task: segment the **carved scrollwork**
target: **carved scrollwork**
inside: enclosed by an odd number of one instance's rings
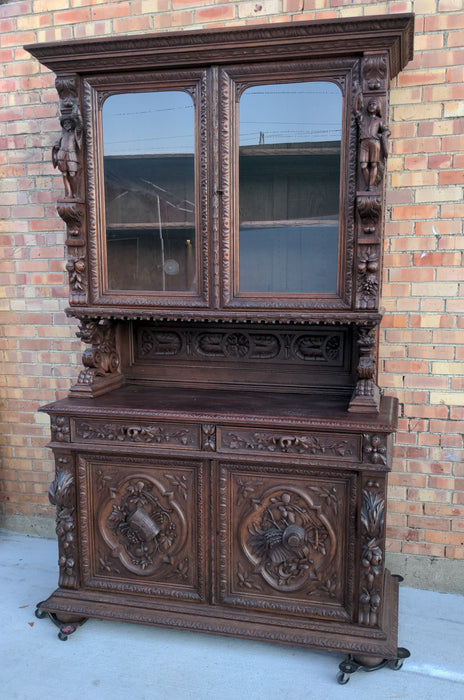
[[[223,433],[222,446],[232,450],[252,450],[295,454],[320,455],[336,457],[345,457],[353,454],[356,450],[354,442],[349,439],[314,435],[280,435],[251,432],[246,430],[241,432]]]
[[[184,578],[189,568],[174,559],[184,546],[187,534],[187,521],[184,513],[175,499],[172,491],[165,488],[157,480],[143,476],[129,476],[118,483],[114,483],[109,497],[102,505],[99,521],[100,530],[114,557],[118,558],[125,568],[134,573],[141,575],[150,575],[163,566],[167,566],[171,575],[180,565],[179,575]],[[177,480],[178,487],[183,493],[182,482]],[[174,481],[170,478],[171,486]]]
[[[256,570],[269,585],[280,592],[293,592],[302,588],[318,578],[320,570],[326,570],[335,556],[335,534],[326,515],[322,511],[322,506],[315,506],[308,493],[296,488],[283,489],[272,488],[259,498],[254,498],[252,509],[242,524],[240,537],[242,549]]]
[[[365,91],[377,91],[381,90],[385,91],[387,87],[386,83],[388,71],[387,57],[384,55],[373,55],[365,57],[363,64],[363,68],[362,72],[363,78],[363,87]]]
[[[110,423],[102,423],[85,421],[76,421],[76,436],[84,440],[106,440],[120,442],[143,443],[150,444],[177,443],[185,446],[191,442],[188,429],[183,428],[179,429],[169,429],[165,426]]]
[[[82,361],[85,369],[81,371],[78,377],[77,384],[72,387],[71,393],[78,393],[87,386],[91,392],[106,386],[113,387],[117,380],[122,380],[119,370],[120,360],[116,345],[116,327],[114,322],[110,320],[94,318],[83,318],[80,323],[80,329],[76,334],[83,342],[91,346],[84,351]]]
[[[364,235],[374,236],[378,232],[377,228],[379,223],[382,208],[382,204],[380,196],[363,193],[358,193],[357,200],[357,208],[361,223],[361,227]]]
[[[378,482],[368,481],[363,490],[363,497],[361,511],[361,582],[359,602],[359,624],[372,627],[378,624],[381,604],[383,573],[383,549],[385,502],[383,493]]]
[[[49,502],[57,508],[56,521],[56,531],[58,539],[60,576],[59,585],[64,588],[76,588],[78,576],[77,569],[78,556],[77,547],[76,518],[76,490],[74,470],[71,458],[63,456],[56,456],[56,469],[55,478],[49,489]]]
[[[169,332],[157,331],[149,329],[145,329],[141,331],[140,340],[140,351],[142,356],[151,354],[154,355],[165,355],[169,356],[178,354],[182,346],[182,339],[178,332]]]
[[[83,236],[83,225],[85,218],[85,211],[83,203],[74,201],[68,202],[60,201],[57,205],[57,211],[61,219],[65,222],[67,229],[67,235],[71,237],[70,243],[73,245],[78,245],[77,238]]]
[[[256,362],[266,359],[275,359],[281,361],[299,360],[303,362],[338,364],[342,361],[344,349],[344,336],[343,332],[325,330],[287,333],[280,332],[264,333],[260,331],[238,329],[231,332],[220,327],[214,330],[187,330],[181,329],[171,330],[169,326],[153,328],[142,325],[136,328],[136,339],[137,353],[143,361],[149,358],[192,357],[207,361],[223,359],[234,361],[243,360]]]

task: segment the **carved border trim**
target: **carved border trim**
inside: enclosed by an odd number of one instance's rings
[[[397,14],[378,17],[361,17],[288,23],[239,28],[228,28],[203,32],[173,32],[114,38],[96,39],[25,46],[27,50],[52,70],[72,71],[75,65],[81,70],[105,71],[117,62],[127,70],[153,66],[187,65],[193,62],[215,63],[222,60],[246,62],[259,59],[264,55],[270,58],[283,58],[298,51],[305,57],[320,54],[334,55],[343,51],[361,52],[369,49],[373,51],[388,50],[392,78],[396,75],[413,56],[414,14]]]

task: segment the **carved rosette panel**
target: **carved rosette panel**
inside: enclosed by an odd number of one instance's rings
[[[385,486],[378,481],[368,480],[364,483],[361,511],[361,561],[359,607],[358,619],[360,624],[371,627],[378,627],[381,617],[382,592],[383,588],[385,521]]]
[[[99,515],[99,530],[111,553],[112,558],[118,560],[131,573],[144,576],[154,575],[161,568],[176,568],[179,564],[179,553],[184,549],[187,537],[188,525],[186,514],[176,498],[173,489],[173,480],[168,481],[169,486],[150,476],[140,474],[128,476],[119,481],[108,484],[109,496],[102,504]]]
[[[59,578],[59,586],[65,588],[78,588],[78,555],[76,509],[76,484],[73,458],[69,455],[55,454],[55,478],[49,489],[49,502],[56,507],[56,533],[58,538],[59,560],[60,573]]]
[[[82,341],[91,346],[83,352],[82,362],[85,368],[80,373],[76,384],[71,388],[71,394],[88,393],[92,395],[97,395],[122,383],[122,377],[120,371],[120,359],[116,343],[116,325],[114,321],[96,318],[83,318],[80,322],[80,329],[76,334]]]
[[[388,451],[387,444],[387,439],[385,435],[372,434],[374,435],[365,434],[363,437],[363,451],[364,461],[368,462],[375,465],[385,466],[386,467],[388,463],[387,460]]]
[[[136,330],[136,355],[142,360],[159,358],[172,359],[189,358],[202,359],[209,362],[219,360],[259,362],[263,360],[290,361],[321,363],[333,366],[341,366],[345,351],[346,335],[343,330],[323,329],[301,332],[294,331],[280,332],[247,331],[240,329],[230,331],[219,328],[212,331],[202,330],[165,329],[140,326]]]

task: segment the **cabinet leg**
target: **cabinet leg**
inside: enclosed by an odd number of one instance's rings
[[[42,619],[48,617],[56,627],[58,627],[59,631],[57,636],[62,641],[67,641],[68,637],[76,631],[78,627],[82,625],[86,622],[87,618],[83,618],[70,615],[60,615],[61,619],[54,613],[44,611],[40,609],[40,602],[35,610],[35,615],[38,619]]]
[[[356,657],[349,655],[339,665],[339,672],[337,675],[337,682],[340,684],[346,684],[349,680],[351,675],[359,670],[370,672],[378,670],[382,668],[387,667],[394,670],[398,670],[402,667],[404,660],[410,656],[410,651],[400,646],[397,650],[397,654],[396,658],[390,659],[382,659],[378,657],[368,657],[360,656]]]

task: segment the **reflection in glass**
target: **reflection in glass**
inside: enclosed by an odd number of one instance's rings
[[[239,211],[240,224],[239,247],[239,293],[335,294],[337,290],[339,219],[340,144],[341,138],[342,94],[335,84],[327,82],[304,82],[256,86],[246,89],[240,98]]]
[[[194,105],[190,95],[180,91],[132,93],[111,96],[105,102],[102,110],[107,247],[108,286],[110,290],[133,290],[170,292],[195,290],[195,195],[194,168]]]

